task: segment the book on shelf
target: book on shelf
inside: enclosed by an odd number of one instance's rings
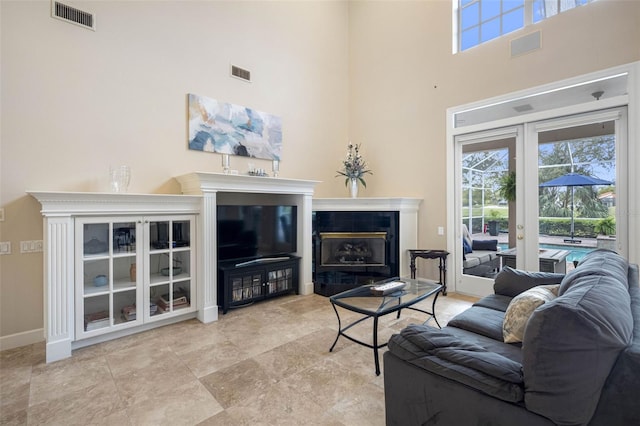
[[[99,328],[106,327],[110,325],[110,321],[109,312],[105,310],[106,311],[102,311],[86,314],[84,319],[85,327],[85,331],[91,331]]]
[[[122,312],[123,316],[126,321],[130,321],[135,320],[137,316],[136,313],[136,308],[135,304],[133,305],[129,305],[122,308]]]
[[[90,331],[102,328],[104,327],[108,327],[110,325],[110,321],[109,318],[105,318],[107,319],[91,322],[89,322],[85,324],[85,331]]]
[[[173,304],[173,309],[177,309],[185,307],[190,306],[190,305],[189,301],[185,298],[181,298],[177,299],[174,299]],[[168,301],[163,298],[158,298],[157,303],[158,308],[164,311],[169,311],[171,306],[169,301]]]
[[[188,300],[185,295],[181,297],[174,297],[173,301],[174,305],[179,304],[183,304],[188,303]],[[159,298],[159,301],[164,304],[167,305],[169,304],[168,295],[164,295]]]
[[[132,305],[128,305],[122,308],[123,318],[127,321],[132,321],[137,319],[136,305],[134,304]],[[149,312],[151,316],[157,312],[158,306],[154,303],[150,301],[150,307]]]
[[[180,289],[173,292],[173,308],[177,309],[185,307],[190,306],[189,298],[184,290]],[[156,302],[159,308],[165,311],[170,310],[170,298],[169,294],[165,294],[160,296]]]

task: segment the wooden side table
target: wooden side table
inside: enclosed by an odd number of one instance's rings
[[[420,249],[409,249],[410,259],[411,278],[415,280],[416,271],[415,260],[416,258],[433,259],[439,259],[439,282],[442,286],[442,293],[445,297],[447,295],[446,274],[447,268],[446,263],[449,252],[442,250]]]

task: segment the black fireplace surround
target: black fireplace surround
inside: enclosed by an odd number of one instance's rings
[[[399,275],[399,211],[314,211],[313,216],[313,272],[314,292],[326,296],[330,296],[355,287]]]

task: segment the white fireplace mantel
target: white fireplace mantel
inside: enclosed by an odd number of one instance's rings
[[[271,194],[285,197],[287,201],[298,207],[297,222],[297,254],[301,259],[298,294],[309,294],[313,293],[312,270],[312,198],[316,181],[294,179],[201,172],[194,172],[176,177],[181,186],[183,194],[202,196],[198,227],[199,231],[200,275],[203,281],[204,293],[204,310],[198,314],[202,322],[209,322],[217,319],[217,263],[216,218],[219,193],[249,194]]]
[[[319,181],[243,175],[236,175],[206,172],[194,172],[176,177],[181,186],[183,194],[202,194],[208,192],[264,193],[271,194],[306,195],[312,196],[314,192],[314,188],[319,182]]]
[[[418,215],[419,209],[422,199],[401,197],[394,198],[373,197],[369,198],[317,198],[313,200],[313,211],[395,211],[399,212],[399,239],[400,261],[400,275],[404,277],[410,275],[410,261],[408,250],[418,248]]]

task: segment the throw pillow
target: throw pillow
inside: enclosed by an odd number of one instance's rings
[[[494,239],[492,240],[473,240],[472,243],[472,249],[475,250],[482,250],[497,251],[497,248],[498,240]]]
[[[559,284],[554,285],[548,285],[536,286],[520,294],[512,299],[505,313],[503,325],[503,339],[505,343],[513,343],[522,342],[526,325],[534,310],[546,302],[551,301],[556,298],[558,294]]]
[[[468,243],[466,239],[463,239],[463,250],[464,254],[472,253],[472,246]]]

